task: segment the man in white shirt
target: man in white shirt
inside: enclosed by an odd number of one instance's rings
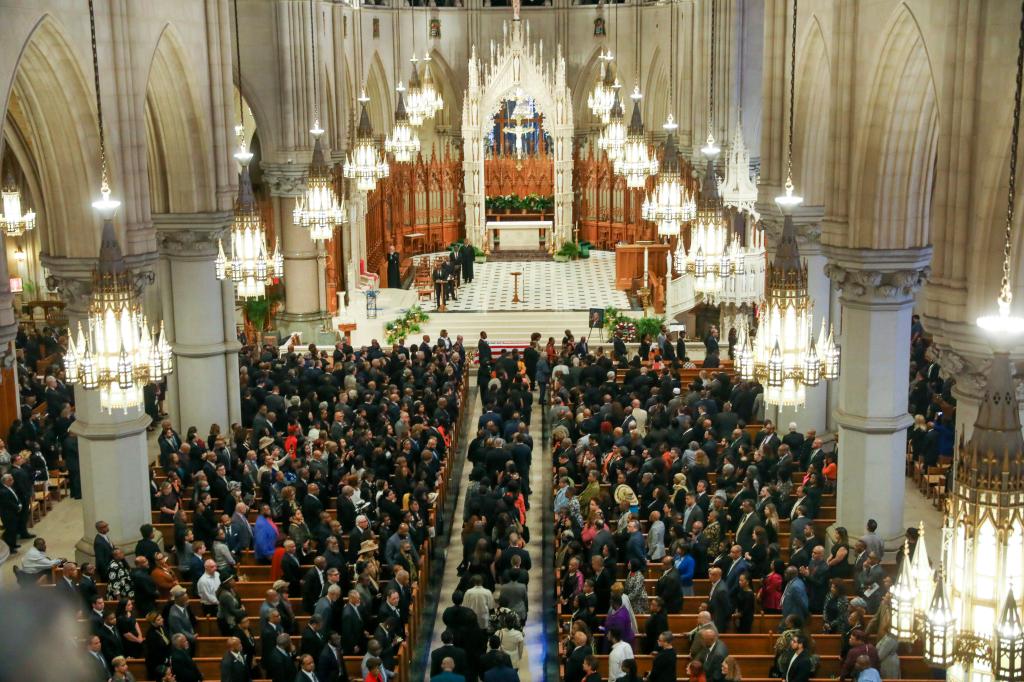
[[[310,655],[306,654],[301,657],[300,670],[296,682],[319,682],[315,672],[315,663],[314,658]]]
[[[469,608],[475,612],[477,616],[479,627],[485,630],[488,630],[489,615],[491,610],[495,609],[495,602],[493,594],[490,590],[483,586],[483,582],[481,576],[473,576],[472,581],[472,587],[464,593],[464,598],[463,605]]]
[[[615,627],[608,631],[608,637],[611,644],[611,648],[609,653],[608,674],[608,680],[615,680],[623,674],[622,664],[625,660],[634,659],[634,654],[632,648],[628,643],[621,640],[621,635]]]
[[[23,573],[35,575],[50,571],[53,567],[63,563],[63,559],[54,559],[49,557],[45,554],[46,546],[46,541],[42,538],[35,538],[32,548],[28,550],[23,561],[21,569]]]
[[[217,592],[222,580],[217,570],[217,566],[215,561],[209,559],[204,562],[204,573],[197,582],[196,587],[197,594],[201,602],[204,614],[208,616],[216,616],[218,609],[218,597]]]

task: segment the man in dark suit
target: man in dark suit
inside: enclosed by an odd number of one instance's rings
[[[131,575],[133,589],[135,593],[135,604],[139,613],[149,613],[154,610],[159,592],[154,580],[151,575],[149,568],[149,563],[144,556],[137,556],[135,560],[135,567]]]
[[[348,682],[348,676],[343,657],[340,633],[332,632],[329,637],[327,644],[323,649],[317,662],[316,673],[321,682]]]
[[[344,486],[337,498],[337,518],[343,531],[347,533],[351,531],[356,526],[357,512],[354,504],[351,499],[354,494],[354,489],[349,486]]]
[[[455,662],[455,667],[454,672],[466,676],[468,672],[466,652],[460,647],[454,645],[454,638],[451,632],[447,629],[442,632],[441,638],[442,642],[442,646],[431,652],[431,658],[430,675],[435,676],[441,672],[441,662],[446,658],[452,658]]]
[[[221,682],[252,682],[251,671],[246,663],[241,642],[239,638],[230,636],[227,640],[227,650],[221,660],[220,667]]]
[[[100,520],[95,523],[96,533],[93,544],[95,560],[97,571],[104,582],[108,579],[108,575],[107,570],[111,562],[114,548],[112,541],[108,538],[109,526],[105,521]]]
[[[404,641],[403,632],[399,618],[389,617],[380,621],[375,631],[373,637],[380,645],[379,657],[387,669],[394,669],[398,650]]]
[[[461,275],[463,283],[469,283],[473,281],[474,273],[475,249],[467,238],[459,250],[459,261],[461,265]]]
[[[14,481],[13,487],[19,498],[22,507],[18,519],[18,531],[20,539],[30,539],[36,536],[28,531],[28,522],[31,511],[31,505],[34,494],[34,487],[33,476],[28,467],[27,458],[21,454],[17,454],[12,459],[13,466],[8,470]]]
[[[13,477],[9,474],[4,474],[0,480],[0,521],[4,528],[2,538],[9,548],[12,554],[17,553],[18,543],[18,525],[22,507],[21,502],[14,487]]]
[[[263,658],[262,663],[265,673],[272,682],[294,682],[296,671],[292,649],[291,638],[286,634],[281,634],[277,636],[276,646]]]
[[[725,679],[722,673],[722,664],[728,653],[726,645],[720,641],[717,632],[710,628],[701,630],[700,635],[703,641],[704,650],[701,658],[708,682],[721,682]]]
[[[581,682],[584,678],[583,663],[586,657],[593,654],[593,650],[591,646],[588,642],[588,636],[583,631],[576,631],[573,635],[573,647],[566,661],[564,682]]]
[[[317,661],[321,653],[326,644],[326,640],[324,630],[325,625],[322,621],[319,616],[313,615],[310,618],[306,626],[302,631],[300,643],[300,655],[310,655]]]
[[[658,637],[659,650],[653,659],[651,669],[646,682],[674,682],[677,678],[676,671],[677,655],[672,642],[674,636],[670,630],[666,630]]]
[[[649,606],[650,614],[645,625],[645,642],[643,648],[645,654],[654,654],[659,650],[658,639],[661,633],[669,629],[668,621],[662,601],[659,597],[655,597],[649,600]]]
[[[140,533],[141,539],[137,542],[134,553],[136,557],[142,556],[146,558],[150,567],[155,566],[155,555],[162,550],[153,539],[155,531],[151,524],[143,524],[140,528]]]
[[[171,668],[177,682],[201,682],[204,678],[189,653],[189,643],[185,635],[179,633],[172,636]]]
[[[802,634],[795,634],[790,641],[790,646],[793,653],[787,668],[783,673],[783,678],[784,682],[808,682],[811,678],[813,665],[810,657],[806,652],[806,636]]]
[[[342,609],[341,624],[341,631],[344,655],[362,655],[365,651],[366,638],[365,634],[366,628],[363,617],[359,609],[360,603],[360,594],[354,590],[349,592],[348,601]]]
[[[491,347],[487,339],[487,333],[484,331],[480,331],[480,338],[478,342],[478,358],[481,364],[490,364],[492,357]]]
[[[302,580],[302,600],[303,610],[307,613],[313,613],[316,603],[324,594],[326,587],[325,583],[326,579],[327,559],[323,556],[318,556],[313,561],[314,567],[308,570]]]
[[[709,577],[711,584],[708,600],[708,609],[719,632],[723,633],[727,631],[730,619],[733,611],[728,586],[722,578],[722,570],[716,566],[709,570]]]
[[[289,587],[289,594],[295,595],[301,593],[301,589],[302,571],[300,562],[296,554],[297,550],[295,542],[289,539],[285,541],[284,546],[285,552],[281,559],[282,579],[288,583]]]
[[[309,523],[313,523],[320,518],[320,513],[324,510],[324,506],[319,497],[320,491],[320,487],[315,483],[310,483],[307,488],[306,495],[302,502],[302,506],[303,518]]]
[[[627,352],[627,348],[620,331],[616,331],[613,340],[613,352],[615,359],[621,362],[626,361]]]
[[[98,682],[108,682],[111,676],[111,668],[102,653],[102,646],[100,637],[97,635],[91,635],[87,642],[87,661],[88,669],[86,673],[89,676],[83,679],[94,680]]]
[[[682,613],[683,597],[678,573],[671,557],[667,556],[662,561],[665,570],[656,585],[656,594],[662,600],[666,613]]]
[[[230,524],[233,536],[236,538],[235,542],[236,546],[231,549],[237,553],[244,550],[252,549],[253,545],[253,538],[252,527],[249,522],[247,517],[248,507],[243,503],[238,503],[231,518]]]
[[[389,244],[387,258],[387,276],[388,274],[387,285],[388,288],[402,288],[400,273],[401,256],[395,249],[394,244]]]

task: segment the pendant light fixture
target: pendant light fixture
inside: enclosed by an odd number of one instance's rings
[[[410,125],[404,99],[404,87],[398,77],[396,66],[393,74],[397,82],[397,101],[395,113],[395,123],[391,133],[385,141],[385,149],[394,156],[396,162],[408,162],[420,151],[421,145],[418,135],[414,128]],[[401,10],[399,8],[399,20]],[[396,55],[396,64],[398,60]]]
[[[268,255],[265,226],[253,192],[250,176],[249,164],[253,156],[246,148],[244,129],[244,105],[241,94],[242,75],[240,53],[240,37],[237,7],[238,0],[233,0],[237,74],[239,89],[239,123],[236,129],[241,147],[233,156],[240,163],[239,182],[239,194],[235,203],[229,239],[231,258],[227,259],[222,242],[218,241],[218,254],[215,261],[215,273],[218,280],[231,279],[234,285],[236,299],[243,301],[264,298],[267,286],[283,276],[284,264],[278,239],[272,256]]]
[[[696,212],[696,204],[688,188],[682,181],[681,164],[675,137],[675,132],[678,127],[671,112],[674,107],[675,50],[670,53],[669,68],[669,112],[663,128],[666,132],[666,140],[664,144],[659,174],[653,192],[647,196],[642,206],[642,218],[656,223],[659,236],[669,238],[680,237],[682,224],[694,219]],[[674,17],[670,17],[669,23],[670,33],[670,44],[675,44],[674,25]],[[677,248],[685,250],[680,239]]]
[[[324,130],[320,127],[319,112],[318,75],[319,65],[317,61],[315,21],[315,0],[309,0],[310,18],[310,36],[312,53],[313,91],[313,126],[309,131],[314,139],[314,144],[311,162],[307,176],[307,187],[304,195],[297,199],[293,214],[293,223],[309,230],[310,238],[315,241],[325,241],[332,238],[336,227],[346,222],[347,218],[344,200],[339,198],[334,188],[334,179],[331,167],[326,162],[321,140]]]
[[[16,180],[13,168],[9,168],[1,191],[2,195],[3,213],[0,217],[0,227],[8,237],[19,237],[35,228],[36,213],[30,209],[22,211],[22,195]]]
[[[621,98],[621,85],[616,76],[610,86],[610,105],[607,116],[602,115],[601,119],[605,126],[597,139],[598,148],[604,151],[609,161],[613,163],[622,156],[627,134]],[[618,53],[618,41],[619,27],[617,18],[618,12],[618,2],[614,9],[615,37],[615,49]],[[606,59],[609,68],[615,67],[611,59]],[[611,75],[606,71],[606,76]]]
[[[111,197],[105,142],[93,0],[88,1],[101,162],[101,198],[93,203],[103,222],[99,260],[92,278],[92,289],[86,329],[79,323],[76,338],[71,339],[64,361],[67,380],[70,385],[79,385],[86,391],[98,391],[101,409],[111,412],[116,409],[142,408],[144,403],[143,389],[147,384],[160,381],[172,371],[172,353],[161,324],[159,331],[151,330],[141,308],[136,290],[136,274],[128,268],[121,250],[112,221],[120,202]]]
[[[801,200],[793,193],[792,172],[792,143],[794,100],[795,53],[798,1],[793,0],[788,128],[789,132],[787,193],[776,200],[784,216],[782,235],[773,261],[768,267],[766,299],[756,337],[744,326],[739,329],[737,363],[742,378],[749,381],[755,379],[763,384],[766,404],[787,407],[800,407],[806,402],[806,388],[818,385],[821,381],[838,379],[840,371],[840,347],[835,343],[832,328],[822,319],[820,330],[815,341],[813,323],[813,301],[809,298],[807,266],[800,258],[792,210]]]
[[[360,115],[354,147],[344,166],[344,176],[355,181],[357,190],[369,192],[375,188],[377,181],[389,175],[389,166],[378,148],[366,108],[366,104],[369,100],[364,91],[358,100],[360,104]]]
[[[637,83],[632,93],[633,109],[622,154],[614,163],[614,172],[625,177],[627,188],[638,189],[645,187],[647,178],[657,174],[659,165],[657,157],[652,154],[648,144],[646,133],[642,119],[641,104],[642,95],[640,87],[642,80],[641,56],[642,44],[642,32],[640,26],[641,16],[638,3],[635,11]]]

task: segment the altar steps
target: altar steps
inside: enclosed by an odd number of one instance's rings
[[[535,250],[499,250],[493,251],[487,256],[487,260],[495,262],[539,262],[551,260],[551,256],[545,251],[541,249]]]

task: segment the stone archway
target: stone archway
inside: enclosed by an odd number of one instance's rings
[[[463,99],[462,132],[464,151],[464,196],[467,236],[475,245],[485,244],[484,136],[492,115],[507,96],[518,90],[533,98],[539,113],[543,115],[545,130],[551,135],[554,149],[554,243],[558,245],[572,239],[572,153],[573,119],[571,94],[566,82],[566,64],[559,45],[551,64],[544,63],[543,42],[533,45],[529,39],[529,25],[515,16],[510,26],[506,23],[503,27],[504,38],[500,46],[491,45],[490,59],[485,65],[479,59],[474,45],[469,63],[468,86]]]

